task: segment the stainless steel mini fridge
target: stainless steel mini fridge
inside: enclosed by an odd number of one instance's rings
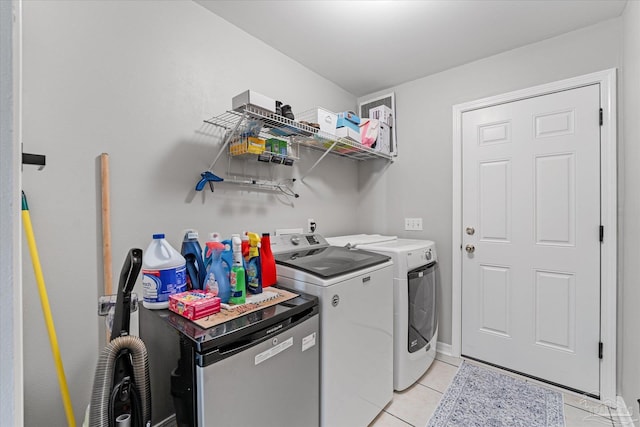
[[[317,297],[302,295],[293,299],[260,310],[205,330],[192,322],[168,310],[148,310],[141,307],[140,334],[148,350],[152,398],[152,424],[172,425],[174,413],[177,426],[237,427],[264,426],[319,426],[319,323]]]

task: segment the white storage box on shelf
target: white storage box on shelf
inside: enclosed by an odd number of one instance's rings
[[[361,143],[361,135],[359,130],[357,131],[349,127],[342,127],[335,129],[335,135],[338,137],[345,138],[355,141],[353,142]]]
[[[375,150],[388,155],[391,153],[391,130],[389,126],[381,122],[380,121],[378,136],[375,147]]]
[[[376,107],[369,109],[369,119],[376,119],[390,127],[393,127],[392,109],[384,105],[381,105]]]
[[[324,108],[319,107],[314,109],[308,110],[297,114],[295,119],[299,122],[306,122],[310,124],[315,124],[319,125],[319,130],[328,133],[332,135],[336,135],[337,114],[330,111]]]
[[[261,110],[264,110],[271,113],[275,112],[276,106],[276,100],[251,90],[247,90],[232,98],[232,110],[241,111],[248,105],[252,106]]]

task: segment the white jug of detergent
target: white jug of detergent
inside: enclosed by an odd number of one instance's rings
[[[143,304],[145,308],[152,309],[163,309],[168,308],[169,302],[169,295],[186,291],[186,263],[185,258],[166,241],[164,234],[154,234],[152,241],[143,255],[142,271],[143,273]]]

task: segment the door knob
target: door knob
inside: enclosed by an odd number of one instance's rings
[[[467,244],[465,248],[466,252],[470,254],[475,252],[475,246],[470,244]]]
[[[466,234],[471,235],[473,235],[475,233],[475,229],[472,227],[466,227]]]

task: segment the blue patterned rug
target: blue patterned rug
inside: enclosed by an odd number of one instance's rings
[[[514,426],[531,427],[561,427],[565,425],[563,411],[563,398],[561,393],[504,374],[463,361],[450,385],[441,400],[427,427],[510,427]]]

